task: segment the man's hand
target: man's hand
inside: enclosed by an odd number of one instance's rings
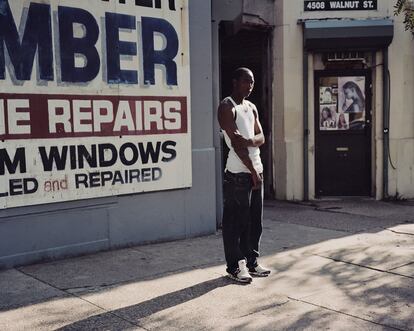
[[[248,148],[246,147],[252,146],[252,141],[251,139],[247,139],[241,135],[237,130],[236,132],[234,132],[233,138],[231,141],[232,145],[235,150],[239,150],[243,148]]]
[[[253,184],[253,190],[257,190],[260,189],[263,182],[263,179],[261,175],[257,173],[257,172],[254,168],[251,172]]]

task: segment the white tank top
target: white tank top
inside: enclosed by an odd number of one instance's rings
[[[252,139],[255,135],[255,131],[254,127],[255,121],[255,114],[254,116],[255,106],[250,102],[244,99],[242,105],[237,105],[235,101],[229,96],[223,101],[229,100],[233,105],[232,109],[235,119],[236,125],[241,135],[247,139]],[[223,129],[223,133],[226,144],[230,150],[228,156],[226,164],[226,170],[233,173],[250,173],[249,169],[242,162],[235,152],[230,139],[226,132]],[[259,173],[263,173],[263,167],[260,156],[260,151],[259,147],[248,147],[249,155],[255,169]]]

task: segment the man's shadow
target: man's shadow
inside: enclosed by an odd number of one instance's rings
[[[152,315],[163,310],[176,306],[197,298],[215,289],[234,284],[247,285],[245,284],[237,283],[224,276],[218,278],[203,282],[177,291],[162,295],[135,305],[92,316],[88,318],[65,326],[56,330],[77,330],[98,329],[104,326],[106,330],[119,330],[120,325],[114,321],[111,324],[110,320],[114,320],[114,316],[118,316],[125,321],[126,320],[135,323],[141,319]]]

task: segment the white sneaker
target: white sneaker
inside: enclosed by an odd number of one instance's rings
[[[271,272],[272,271],[266,268],[265,268],[258,264],[256,267],[253,267],[249,268],[249,273],[252,275],[260,277],[267,277]]]
[[[244,259],[237,262],[239,267],[233,272],[232,273],[228,272],[228,277],[238,282],[245,283],[250,283],[252,282],[252,278],[248,271],[246,264],[246,262]]]

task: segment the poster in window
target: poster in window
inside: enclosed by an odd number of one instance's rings
[[[331,104],[329,105],[320,105],[320,130],[325,130],[323,131],[332,130],[337,130],[337,117],[338,115],[336,109],[336,104]]]
[[[349,115],[348,113],[340,112],[337,116],[337,130],[349,130]]]
[[[355,77],[338,77],[338,109],[340,113],[348,114],[349,118],[349,130],[362,130],[365,126],[365,77],[361,76],[357,76]]]
[[[320,104],[336,104],[337,102],[337,93],[336,89],[330,86],[321,86],[320,89]]]

